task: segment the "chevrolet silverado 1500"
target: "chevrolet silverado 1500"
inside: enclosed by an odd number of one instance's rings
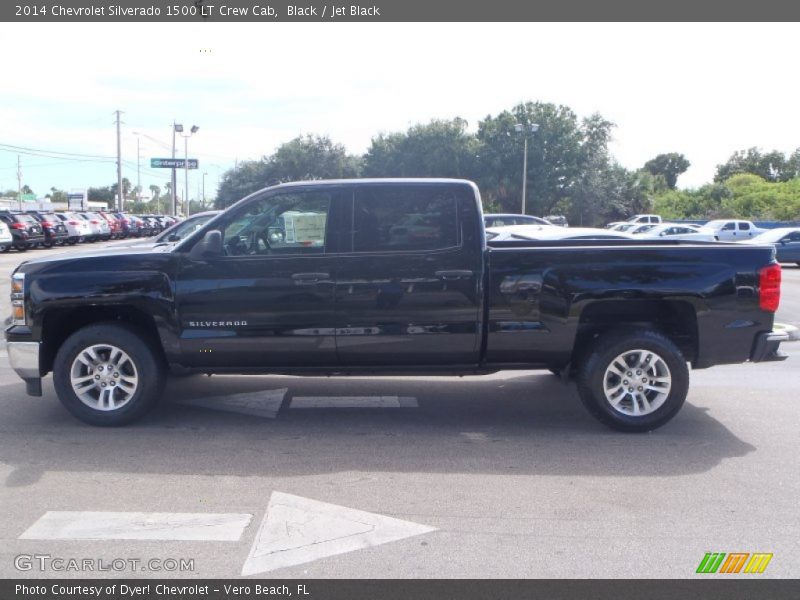
[[[628,240],[532,241],[486,243],[479,192],[470,181],[437,179],[304,181],[271,187],[243,199],[179,243],[138,251],[134,248],[52,256],[23,263],[12,274],[12,324],[5,330],[10,361],[32,395],[41,395],[41,378],[52,371],[57,397],[74,416],[94,425],[122,425],[141,417],[157,402],[168,372],[310,374],[468,374],[513,369],[548,369],[577,382],[579,395],[591,414],[607,425],[625,431],[647,431],[663,425],[681,409],[689,387],[689,367],[784,359],[778,347],[787,335],[772,329],[780,293],[780,269],[772,246]]]

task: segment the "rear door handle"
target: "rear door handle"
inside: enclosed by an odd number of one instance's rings
[[[445,281],[452,280],[464,279],[472,277],[475,273],[471,270],[442,270],[435,273],[437,277]]]
[[[298,273],[291,276],[293,280],[299,283],[314,283],[322,281],[330,280],[330,274],[326,273]]]

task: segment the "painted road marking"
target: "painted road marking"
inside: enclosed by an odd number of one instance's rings
[[[389,517],[279,492],[273,492],[266,513],[242,570],[242,575],[251,575],[306,563],[324,558],[435,531],[435,528]]]
[[[18,539],[51,540],[179,540],[202,541],[238,541],[252,518],[251,514],[156,513],[138,512],[91,512],[49,511],[21,535]]]
[[[413,397],[383,396],[296,396],[291,399],[290,408],[295,409],[336,408],[414,408],[418,407],[417,399]]]
[[[180,399],[174,401],[178,404],[201,408],[275,419],[282,404],[287,388],[237,394],[193,399]]]

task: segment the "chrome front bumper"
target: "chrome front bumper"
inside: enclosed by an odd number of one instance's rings
[[[40,342],[7,342],[7,351],[10,364],[13,370],[24,380],[40,379],[40,364],[39,360],[40,350]]]

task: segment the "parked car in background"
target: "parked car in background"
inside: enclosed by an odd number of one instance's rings
[[[109,226],[111,239],[118,239],[121,235],[122,229],[121,224],[117,218],[111,213],[104,211],[98,211],[97,213],[101,218],[105,219]]]
[[[145,220],[148,224],[150,228],[151,235],[157,235],[161,233],[164,229],[164,227],[159,219],[158,219],[153,215],[145,215],[140,218]]]
[[[4,221],[10,229],[13,240],[13,247],[20,251],[24,251],[36,247],[45,241],[44,233],[41,226],[38,221],[31,216],[25,213],[20,213],[6,210],[0,212],[0,220]]]
[[[119,220],[121,229],[119,237],[123,238],[132,237],[139,237],[139,228],[138,221],[130,215],[120,212],[116,212],[111,214]]]
[[[222,211],[216,210],[193,214],[182,221],[176,223],[154,238],[150,239],[142,239],[134,241],[126,241],[111,245],[112,248],[129,247],[138,250],[142,250],[148,247],[153,247],[157,245],[175,243],[195,232],[212,218],[221,213]]]
[[[773,244],[776,249],[776,257],[779,262],[794,262],[800,267],[800,227],[785,227],[768,230],[757,236],[743,242],[750,244]]]
[[[7,252],[12,247],[13,243],[13,237],[9,228],[6,222],[0,220],[0,252]]]
[[[631,226],[626,228],[624,231],[629,234],[636,235],[645,233],[657,226],[657,224],[647,223],[642,224],[631,224]]]
[[[547,215],[543,217],[543,218],[552,224],[558,226],[565,227],[569,227],[568,221],[566,217],[562,215]]]
[[[484,214],[483,217],[485,227],[502,227],[514,225],[536,224],[541,225],[551,225],[553,224],[543,218],[530,215],[512,214]]]
[[[622,232],[627,232],[635,227],[640,226],[634,223],[624,222],[620,222],[616,223],[610,224],[605,228],[609,231]]]
[[[43,245],[49,248],[58,245],[62,245],[66,243],[69,237],[69,234],[62,221],[57,218],[55,214],[46,212],[32,210],[26,212],[39,222],[43,230],[45,238]]]
[[[637,214],[625,221],[621,221],[609,223],[605,228],[611,228],[626,223],[634,224],[655,223],[662,223],[662,218],[660,215],[650,214]]]
[[[707,222],[704,226],[714,231],[715,239],[722,241],[739,241],[752,238],[766,231],[755,226],[751,221],[732,219],[721,219]]]
[[[152,228],[149,222],[141,217],[137,215],[130,215],[129,218],[135,221],[138,227],[139,235],[141,237],[148,237],[152,235]]]
[[[679,240],[702,242],[715,242],[714,231],[708,228],[687,224],[663,223],[655,225],[649,224],[641,226],[645,230],[637,232],[637,231],[630,232],[644,239],[654,239],[663,238]]]
[[[87,211],[76,213],[88,223],[92,234],[86,240],[92,242],[111,239],[110,228],[106,220],[96,213]]]
[[[564,228],[551,226],[529,225],[520,225],[498,228],[490,228],[486,230],[487,240],[491,242],[534,240],[572,240],[635,239],[632,235],[621,232],[611,232],[605,229],[576,227]]]
[[[75,212],[69,211],[57,212],[53,214],[60,220],[67,230],[68,236],[67,241],[71,246],[81,241],[85,241],[87,237],[91,236],[91,229],[88,222]]]

